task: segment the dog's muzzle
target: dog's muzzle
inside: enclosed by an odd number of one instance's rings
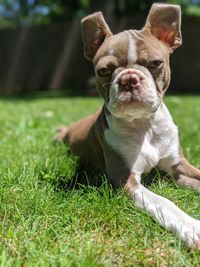
[[[110,88],[110,94],[109,98],[108,109],[114,114],[123,118],[123,114],[130,114],[134,115],[134,112],[138,114],[138,110],[143,112],[139,114],[142,114],[144,113],[148,115],[153,112],[157,108],[159,100],[158,97],[155,83],[153,78],[149,71],[145,68],[141,70],[140,69],[130,68],[131,69],[126,69],[122,71],[117,75],[112,84]]]
[[[122,71],[118,77],[116,82],[118,83],[119,87],[119,93],[118,91],[119,96],[119,100],[122,101],[129,102],[135,99],[136,101],[138,97],[142,88],[142,83],[141,83],[144,78],[142,72],[139,71],[134,69],[130,69],[128,70]]]

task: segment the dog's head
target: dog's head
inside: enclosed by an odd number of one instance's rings
[[[87,58],[92,61],[95,69],[97,89],[104,98],[107,107],[114,117],[130,119],[148,117],[156,111],[160,104],[163,96],[170,83],[170,75],[169,56],[176,48],[180,46],[182,41],[180,29],[181,25],[181,12],[180,7],[176,5],[160,4],[154,4],[151,9],[147,18],[145,26],[142,30],[132,30],[124,31],[114,35],[111,32],[103,17],[101,11],[86,17],[82,21],[82,32],[86,59]]]

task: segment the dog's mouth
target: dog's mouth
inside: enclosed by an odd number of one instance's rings
[[[134,84],[130,82],[124,85],[119,83],[114,83],[111,87],[111,98],[113,98],[113,101],[117,102],[122,105],[124,104],[126,105],[131,104],[140,103],[143,105],[153,105],[157,96],[154,83],[150,83],[149,84],[147,80],[142,80],[139,82]]]
[[[122,117],[128,114],[133,116],[140,114],[140,116],[144,116],[148,117],[157,109],[159,102],[158,98],[155,84],[153,78],[149,77],[142,72],[138,70],[129,69],[124,71],[115,79],[110,88],[110,95],[108,104],[108,108],[114,116]]]
[[[143,86],[138,86],[138,88],[135,88],[131,86],[128,86],[128,88],[119,88],[116,97],[117,102],[119,102],[119,104],[131,104],[140,103],[144,105],[149,105],[153,104],[154,100],[154,98],[152,94],[147,94],[149,93],[144,91],[146,90],[141,87]]]
[[[151,75],[146,74],[140,70],[136,69],[128,69],[126,70],[121,72],[120,74],[113,83],[113,86],[116,87],[116,96],[119,102],[125,103],[138,102],[149,104],[153,101],[153,98],[155,98],[155,84],[151,76]]]

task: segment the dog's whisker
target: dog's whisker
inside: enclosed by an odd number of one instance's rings
[[[111,85],[112,83],[113,82],[108,82],[100,85],[103,85],[101,86],[107,89],[106,87],[107,85]]]

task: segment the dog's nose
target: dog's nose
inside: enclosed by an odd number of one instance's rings
[[[121,78],[119,82],[122,87],[123,90],[132,90],[136,88],[137,88],[140,83],[140,78],[137,74],[133,73],[125,73],[125,74],[121,76]]]

